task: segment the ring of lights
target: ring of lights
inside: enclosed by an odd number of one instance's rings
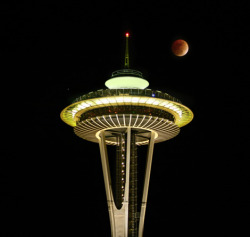
[[[164,110],[172,114],[175,118],[175,124],[179,127],[185,126],[187,124],[193,119],[193,114],[191,110],[185,106],[177,102],[163,99],[159,98],[143,96],[136,96],[125,95],[121,96],[113,96],[94,98],[89,99],[77,102],[65,108],[61,113],[61,118],[63,121],[71,126],[75,127],[81,115],[86,112],[93,109],[100,108],[108,106],[119,106],[123,105],[146,106],[159,109]]]
[[[86,140],[93,142],[98,142],[99,133],[104,130],[106,131],[106,143],[112,145],[116,145],[116,141],[112,135],[113,130],[120,131],[128,127],[130,127],[135,130],[141,133],[141,136],[138,136],[137,145],[142,145],[147,144],[151,134],[145,134],[149,131],[153,131],[157,134],[155,141],[156,143],[171,139],[179,134],[180,128],[175,124],[173,122],[163,118],[153,117],[152,116],[129,114],[116,114],[114,115],[109,115],[91,118],[77,123],[77,126],[74,127],[74,131],[76,135]]]

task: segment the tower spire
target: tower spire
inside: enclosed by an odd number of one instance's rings
[[[125,66],[124,64],[125,69],[129,69],[129,46],[128,45],[129,33],[126,33],[126,42],[125,57]]]

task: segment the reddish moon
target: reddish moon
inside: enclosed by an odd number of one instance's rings
[[[180,57],[186,55],[189,49],[189,47],[186,41],[181,39],[177,39],[179,40],[174,41],[171,48],[174,55],[175,53],[175,55]]]

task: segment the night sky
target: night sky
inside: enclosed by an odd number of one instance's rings
[[[249,48],[249,1],[95,1],[62,1],[56,4],[37,1],[24,4],[1,4],[0,12],[1,36],[0,56],[2,60],[1,67],[2,124],[1,133],[0,184],[0,216],[5,221],[0,224],[1,236],[39,237],[44,236],[110,236],[110,225],[98,144],[94,144],[83,140],[74,135],[72,128],[61,121],[59,113],[77,97],[91,91],[105,88],[104,82],[110,78],[113,71],[123,68],[125,33],[130,31],[130,68],[141,71],[150,84],[149,88],[163,91],[179,99],[194,112],[194,120],[188,125],[182,128],[180,134],[172,140],[155,145],[144,231],[144,236],[167,236],[171,237],[188,236],[249,236],[250,197],[248,193],[250,180],[249,141],[249,101]],[[178,38],[186,40],[191,48],[185,57],[175,57],[171,51],[171,43]]]

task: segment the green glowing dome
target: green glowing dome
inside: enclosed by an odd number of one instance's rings
[[[110,89],[143,89],[147,88],[149,84],[147,80],[141,78],[129,76],[124,76],[120,77],[112,78],[106,81],[105,85]]]
[[[113,71],[112,78],[106,81],[105,85],[110,89],[144,89],[148,87],[149,86],[149,82],[146,80],[142,78],[142,73],[136,70],[126,69],[122,69],[114,72]]]

